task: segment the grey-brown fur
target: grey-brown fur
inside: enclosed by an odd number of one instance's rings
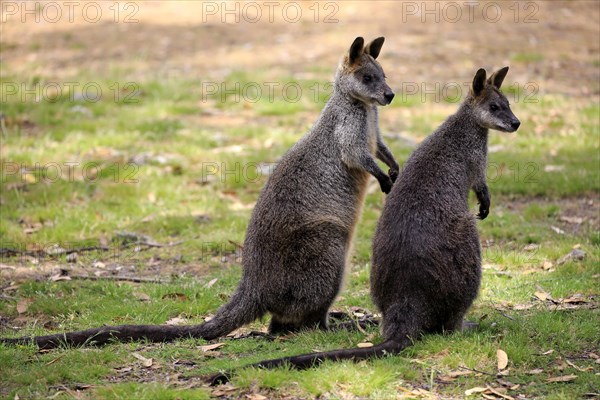
[[[358,37],[338,67],[333,93],[313,128],[283,156],[260,195],[250,220],[243,251],[243,275],[239,286],[229,302],[220,308],[212,320],[199,326],[114,326],[33,338],[40,347],[54,347],[62,341],[76,346],[89,342],[104,343],[110,339],[144,339],[162,341],[191,336],[212,339],[223,335],[268,313],[272,314],[271,333],[306,328],[327,328],[328,310],[340,289],[355,227],[359,218],[369,175],[373,175],[379,181],[382,191],[388,193],[400,167],[382,140],[378,126],[377,105],[389,105],[394,95],[386,83],[383,70],[376,60],[385,39],[381,37],[364,46],[364,40]],[[390,167],[390,176],[381,170],[375,162],[376,156]],[[28,341],[32,339],[1,339],[5,342]]]
[[[401,351],[422,334],[456,330],[461,329],[464,316],[476,297],[480,282],[480,245],[475,219],[468,209],[468,193],[473,188],[480,203],[478,216],[483,220],[489,213],[490,197],[485,177],[486,168],[488,129],[514,132],[520,123],[511,111],[507,99],[499,90],[509,67],[504,67],[486,80],[485,70],[480,69],[475,76],[472,90],[457,112],[449,118],[415,150],[408,160],[387,199],[374,237],[371,280],[371,292],[373,300],[383,314],[383,335],[386,342],[370,348],[340,350],[296,356],[260,362],[254,366],[272,367],[287,363],[297,367],[307,367],[323,360],[363,359]],[[214,380],[221,381],[227,378],[221,375]]]
[[[272,314],[270,332],[275,332],[327,326],[327,313],[341,286],[349,250],[362,205],[369,174],[377,177],[384,192],[389,192],[392,182],[389,176],[379,168],[375,161],[376,154],[395,172],[399,166],[382,140],[378,129],[377,106],[388,104],[394,95],[386,83],[383,70],[376,60],[384,38],[377,39],[363,49],[363,38],[357,38],[337,71],[333,93],[312,130],[287,152],[279,164],[263,190],[251,218],[244,247],[244,275],[237,291],[229,303],[221,308],[214,319],[204,326],[210,337],[218,337],[268,312]],[[372,75],[371,82],[364,83],[363,75]]]

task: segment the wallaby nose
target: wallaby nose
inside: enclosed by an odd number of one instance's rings
[[[519,120],[515,120],[511,122],[511,126],[515,131],[519,128],[520,124],[520,121]]]
[[[395,95],[392,91],[384,93],[384,96],[389,105],[389,103],[392,101]]]

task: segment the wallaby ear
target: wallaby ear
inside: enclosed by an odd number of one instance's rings
[[[498,89],[500,89],[504,79],[506,76],[509,69],[508,65],[495,72],[489,77],[487,82],[492,85],[496,87]]]
[[[385,39],[384,37],[380,37],[375,39],[371,42],[365,47],[364,52],[370,55],[375,59],[377,58],[379,54]]]
[[[352,44],[349,51],[349,64],[352,65],[359,58],[363,51],[364,41],[365,40],[361,37],[357,37]]]
[[[486,73],[485,69],[481,68],[477,71],[477,72],[473,80],[473,91],[475,95],[476,96],[477,96],[481,93],[485,86],[486,78]]]

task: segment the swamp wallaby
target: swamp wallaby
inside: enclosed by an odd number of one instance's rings
[[[54,335],[15,339],[0,339],[3,343],[32,342],[43,348],[51,348],[63,343],[80,346],[87,343],[102,344],[112,339],[121,340],[146,339],[152,341],[166,341],[184,337],[195,337],[210,340],[227,334],[235,329],[268,313],[272,315],[270,333],[292,331],[304,328],[326,328],[329,308],[340,290],[355,228],[360,215],[369,176],[373,175],[378,181],[383,192],[388,193],[398,173],[399,165],[382,140],[378,125],[377,105],[388,105],[395,95],[385,81],[384,71],[377,60],[385,38],[381,37],[364,46],[363,38],[357,37],[338,67],[333,93],[313,128],[283,156],[260,195],[249,223],[243,250],[243,275],[239,285],[229,302],[220,308],[213,319],[201,325],[187,326],[133,325],[111,326]],[[389,166],[389,177],[376,163],[375,156]]]
[[[371,279],[371,293],[373,300],[382,313],[384,342],[373,347],[330,351],[264,361],[253,365],[270,368],[285,364],[301,368],[305,368],[324,360],[363,359],[399,352],[424,333],[434,333],[461,330],[464,316],[476,297],[479,288],[481,259],[479,239],[475,221],[468,207],[468,193],[473,188],[479,202],[479,218],[484,219],[489,213],[490,197],[486,181],[487,143],[489,129],[510,132],[515,132],[521,123],[510,110],[508,100],[499,90],[509,68],[504,67],[486,79],[486,72],[483,68],[477,71],[469,94],[456,113],[450,117],[414,151],[407,161],[386,202],[374,237]],[[226,380],[228,375],[213,376],[214,384]]]

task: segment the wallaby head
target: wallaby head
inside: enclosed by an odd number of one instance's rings
[[[380,37],[365,45],[363,37],[357,37],[352,44],[348,52],[345,56],[338,70],[336,78],[336,86],[342,92],[366,104],[373,105],[386,105],[390,103],[394,97],[394,93],[385,81],[386,76],[381,66],[376,60],[379,54],[384,41],[384,37]]]
[[[471,105],[477,123],[481,126],[485,128],[506,132],[513,132],[517,130],[520,125],[520,122],[510,109],[509,103],[506,97],[500,90],[503,81],[508,71],[509,67],[507,66],[495,72],[486,80],[486,73],[485,69],[479,69],[474,78],[471,90],[467,99],[467,103]]]

